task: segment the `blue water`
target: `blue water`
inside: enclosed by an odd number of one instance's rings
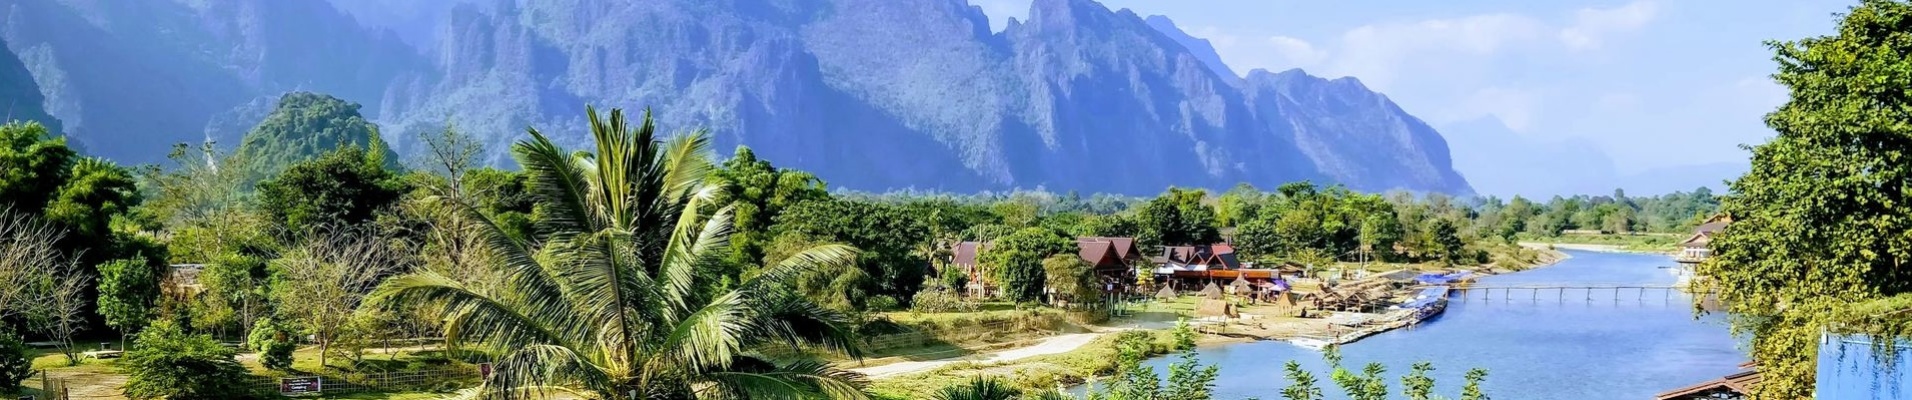
[[[1676,292],[1670,298],[1661,291],[1638,292],[1605,290],[1592,292],[1568,291],[1563,299],[1556,293],[1514,292],[1511,301],[1495,290],[1492,301],[1483,301],[1477,292],[1471,300],[1453,299],[1446,313],[1411,329],[1382,333],[1342,347],[1345,367],[1357,371],[1368,362],[1381,362],[1389,369],[1391,393],[1400,394],[1399,376],[1415,361],[1433,361],[1438,395],[1457,398],[1465,369],[1478,367],[1490,370],[1485,387],[1491,397],[1504,400],[1589,399],[1649,399],[1658,393],[1738,372],[1737,365],[1747,360],[1718,314],[1695,318],[1690,299]],[[1222,366],[1216,392],[1221,399],[1279,398],[1279,390],[1287,385],[1282,365],[1294,359],[1312,371],[1331,398],[1345,398],[1327,379],[1327,368],[1319,353],[1283,342],[1259,342],[1203,348],[1199,356],[1204,363]],[[1674,265],[1666,256],[1569,251],[1572,258],[1542,269],[1482,278],[1475,285],[1671,285],[1676,278],[1662,267]],[[1151,361],[1158,371],[1165,371],[1172,358]]]

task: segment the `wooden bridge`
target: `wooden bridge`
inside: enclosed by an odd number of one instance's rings
[[[1667,285],[1473,285],[1462,287],[1450,287],[1450,298],[1462,301],[1479,300],[1485,301],[1502,300],[1510,301],[1521,300],[1535,301],[1548,300],[1565,301],[1569,300],[1582,301],[1609,300],[1616,301],[1629,300],[1646,301],[1650,300],[1673,301],[1676,294],[1689,294],[1686,287]]]

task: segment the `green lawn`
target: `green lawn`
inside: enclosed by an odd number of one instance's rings
[[[1616,246],[1623,250],[1645,252],[1666,252],[1673,251],[1681,241],[1687,238],[1683,235],[1662,233],[1642,233],[1640,234],[1566,234],[1552,237],[1521,234],[1517,239],[1526,242],[1565,244],[1587,244]]]

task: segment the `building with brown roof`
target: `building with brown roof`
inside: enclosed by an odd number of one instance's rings
[[[1107,290],[1123,290],[1132,283],[1136,266],[1145,261],[1133,238],[1121,237],[1081,237],[1076,239],[1078,256],[1090,265]],[[973,296],[987,296],[994,293],[997,287],[990,277],[989,267],[980,262],[981,255],[992,246],[989,242],[966,241],[955,244],[952,248],[950,267],[957,268],[967,276],[969,283],[964,289]]]
[[[1697,384],[1661,393],[1656,396],[1656,400],[1707,400],[1730,399],[1749,399],[1752,387],[1760,382],[1761,376],[1758,370],[1750,363],[1740,365],[1740,368],[1747,370]]]
[[[1697,228],[1694,234],[1680,244],[1681,252],[1675,257],[1676,261],[1682,264],[1696,264],[1704,261],[1710,257],[1710,242],[1714,235],[1721,231],[1732,222],[1732,218],[1724,214],[1720,214],[1710,218]]]

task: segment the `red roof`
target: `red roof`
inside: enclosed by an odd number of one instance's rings
[[[1122,268],[1126,267],[1116,255],[1117,252],[1111,242],[1101,241],[1078,241],[1079,255],[1082,259],[1097,269]]]
[[[1139,252],[1135,245],[1135,239],[1127,237],[1078,237],[1077,242],[1092,241],[1108,242],[1112,244],[1117,257],[1126,260],[1133,256],[1139,256]]]
[[[956,244],[953,249],[952,264],[972,266],[977,264],[979,259],[979,254],[985,246],[981,243],[972,241],[967,241]]]

